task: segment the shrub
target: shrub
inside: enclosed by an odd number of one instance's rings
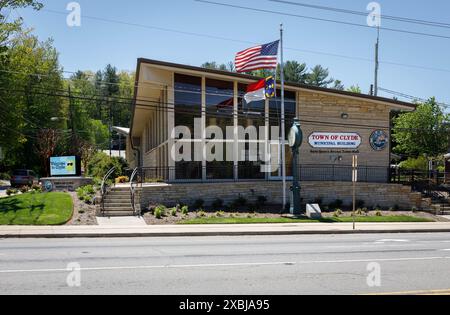
[[[116,181],[116,184],[123,184],[129,182],[130,178],[129,180],[129,177],[125,176],[120,176],[118,177],[117,177],[115,181]]]
[[[217,212],[216,213],[216,217],[220,217],[218,218],[223,217],[224,217],[225,213],[224,211],[219,211]]]
[[[175,207],[176,208],[172,208],[170,211],[171,216],[176,217],[177,215],[177,208]]]
[[[93,185],[87,185],[87,186],[83,186],[78,188],[76,191],[79,200],[83,201],[88,204],[92,204],[93,202],[93,200],[96,194],[96,192]]]
[[[163,205],[158,205],[154,210],[154,216],[158,219],[160,219],[166,215],[167,208]]]
[[[218,210],[222,208],[223,208],[224,202],[222,199],[218,198],[212,203],[212,205],[213,209]]]
[[[7,173],[0,173],[0,180],[7,180],[7,181],[11,179],[11,176]]]
[[[181,209],[181,213],[184,215],[188,215],[189,211],[189,210],[188,206],[183,206]]]
[[[231,203],[231,209],[232,207],[234,211],[235,210],[241,207],[244,207],[247,203],[247,199],[240,195],[238,195],[240,196]]]
[[[6,192],[7,196],[9,196],[14,195],[18,193],[18,190],[16,189],[7,189]]]
[[[127,169],[127,162],[122,158],[115,157],[111,157],[105,153],[101,152],[97,152],[89,162],[87,166],[87,172],[91,177],[98,178],[103,178],[108,171],[113,167],[117,167],[113,175],[115,179],[116,178],[122,175],[123,170]]]
[[[382,217],[383,216],[381,211],[378,211],[374,214],[378,217]]]
[[[336,210],[333,215],[335,217],[339,217],[343,215],[343,211],[339,209],[336,209]]]
[[[355,214],[357,216],[361,216],[365,215],[365,213],[363,209],[359,208],[355,211],[354,215]]]
[[[201,210],[197,212],[197,217],[205,217],[206,215],[206,213],[202,210]]]
[[[39,185],[33,184],[35,185],[32,185],[31,189],[36,192],[42,192],[42,187],[43,186]]]
[[[399,211],[400,209],[399,205],[397,204],[395,205],[394,206],[394,211]]]
[[[202,199],[198,199],[194,201],[193,208],[196,210],[202,209],[204,205],[204,200]]]
[[[23,192],[23,194],[28,192],[30,189],[30,187],[28,186],[21,186],[23,187],[19,187],[21,188],[19,189],[22,194]]]
[[[412,212],[418,212],[418,209],[416,207],[412,207]]]
[[[356,203],[356,207],[361,209],[364,208],[365,204],[365,201],[363,200],[357,200]]]
[[[259,196],[257,197],[256,206],[260,209],[265,206],[266,206],[267,202],[267,198],[264,196]]]

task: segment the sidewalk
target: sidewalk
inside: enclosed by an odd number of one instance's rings
[[[319,234],[349,234],[380,233],[416,233],[439,232],[450,232],[450,223],[445,222],[443,223],[357,223],[355,232],[351,223],[313,223],[291,224],[262,224],[240,225],[184,225],[138,226],[56,226],[52,227],[46,226],[0,226],[0,238],[70,238],[83,237],[90,238],[113,237],[158,237],[211,236],[232,236],[255,235],[286,235]]]

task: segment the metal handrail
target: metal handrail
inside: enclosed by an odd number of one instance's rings
[[[141,216],[141,215],[140,211],[136,211],[135,198],[135,197],[137,182],[135,186],[134,184],[134,180],[139,170],[139,168],[135,168],[130,178],[130,190],[131,206],[135,215],[137,216]]]
[[[113,167],[107,172],[102,181],[101,188],[101,211],[104,212],[105,197],[108,191],[107,187],[107,183],[106,183],[109,177],[115,172],[116,168],[117,167]]]

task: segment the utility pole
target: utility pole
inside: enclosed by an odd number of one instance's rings
[[[112,157],[112,124],[112,105],[110,101],[108,99],[109,109],[109,143],[110,157]]]
[[[380,30],[380,26],[378,26],[377,29],[377,41],[375,47],[375,69],[374,88],[374,96],[378,96],[378,81],[379,63],[379,48]]]
[[[281,135],[282,139],[281,144],[282,148],[281,149],[282,178],[283,184],[283,209],[285,209],[287,202],[286,189],[287,185],[286,180],[286,150],[285,145],[286,141],[285,122],[285,98],[284,83],[285,85],[284,78],[284,66],[283,43],[283,24],[280,24],[280,41],[281,53],[280,68],[281,90]]]

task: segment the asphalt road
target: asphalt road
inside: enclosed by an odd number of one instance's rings
[[[450,234],[382,234],[378,235],[333,235],[237,237],[156,238],[100,239],[16,240],[12,239],[0,240],[0,293],[5,294],[218,294],[251,294],[363,294],[419,291],[423,293],[450,293]],[[68,263],[72,269],[67,271]]]

